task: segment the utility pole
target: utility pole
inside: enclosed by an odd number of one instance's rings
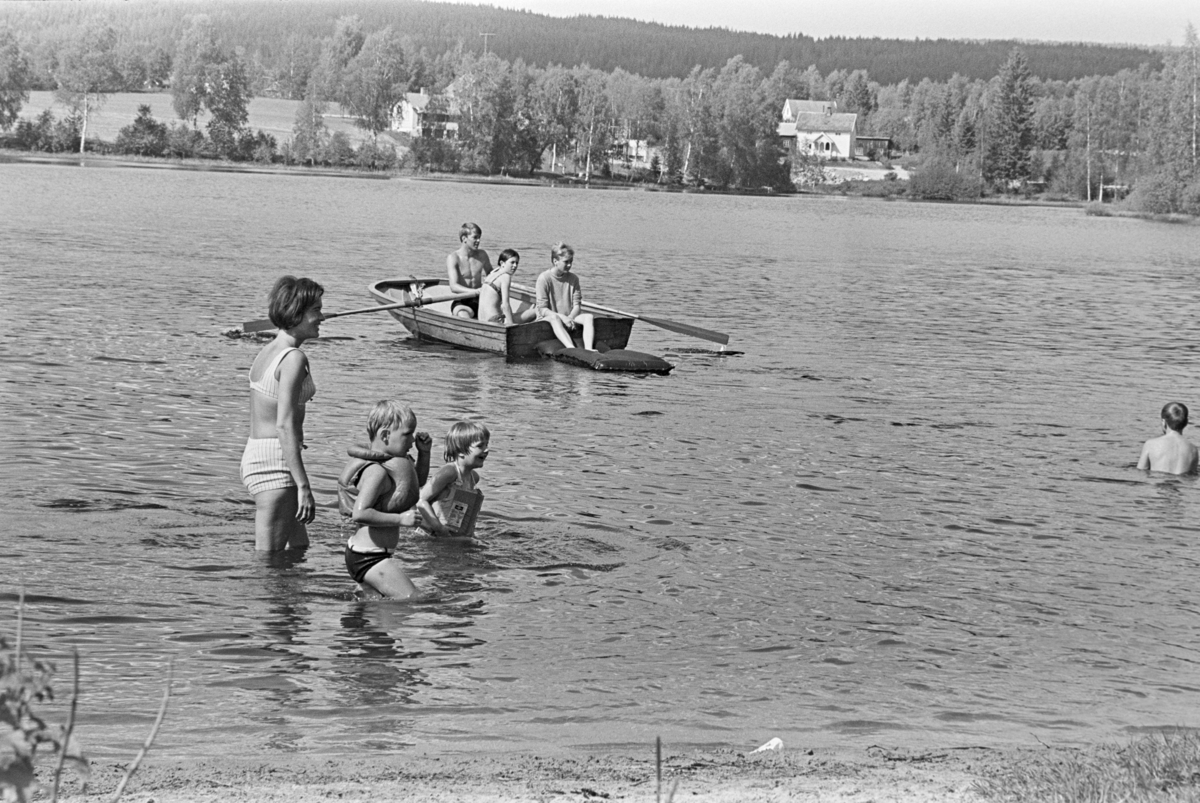
[[[484,55],[486,55],[488,51],[488,38],[497,35],[493,33],[480,33],[480,36],[484,38]]]

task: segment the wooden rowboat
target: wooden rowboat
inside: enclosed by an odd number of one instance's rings
[[[411,303],[419,297],[425,300],[421,305],[389,310],[390,314],[420,341],[449,344],[456,347],[505,355],[509,359],[540,357],[539,344],[556,340],[552,328],[544,320],[510,326],[451,315],[452,300],[437,301],[437,298],[453,296],[446,277],[406,277],[381,280],[368,285],[369,294],[380,304]],[[635,319],[631,317],[614,316],[584,301],[583,309],[595,315],[595,338],[598,346],[602,343],[610,349],[624,349],[628,342]],[[531,305],[535,302],[533,289],[513,283],[510,287],[510,298],[515,310],[520,303]]]

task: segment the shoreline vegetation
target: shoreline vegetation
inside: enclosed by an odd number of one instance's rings
[[[166,803],[221,803],[287,800],[291,803],[315,803],[332,799],[488,803],[503,800],[682,800],[721,803],[799,799],[865,803],[882,800],[918,800],[927,803],[1016,803],[1033,800],[1082,801],[1194,801],[1200,794],[1200,741],[1194,731],[1167,731],[1149,734],[1123,745],[1110,744],[1088,747],[1033,745],[1027,746],[895,747],[873,744],[860,748],[783,747],[756,753],[728,749],[663,747],[658,763],[654,744],[642,748],[559,748],[545,753],[450,750],[413,748],[372,757],[286,754],[248,758],[210,756],[188,760],[148,759],[128,787],[131,798]],[[59,801],[81,801],[109,797],[127,770],[124,762],[94,761],[84,789],[81,777],[72,772],[62,779]],[[39,774],[44,784],[50,775],[44,767]]]
[[[76,153],[46,153],[17,150],[0,145],[0,162],[125,167],[144,169],[181,170],[350,178],[373,180],[404,180],[543,187],[549,188],[779,197],[846,197],[875,198],[891,202],[940,203],[1018,207],[1040,207],[1078,209],[1090,216],[1138,219],[1163,223],[1200,225],[1200,217],[1181,213],[1153,213],[1124,208],[1119,202],[1100,203],[1058,198],[999,195],[974,198],[928,198],[909,195],[902,191],[905,182],[897,180],[850,180],[817,188],[807,187],[788,191],[720,189],[635,183],[597,177],[587,183],[574,177],[550,173],[538,173],[533,176],[486,175],[425,171],[400,168],[384,171],[356,168],[311,167],[298,165],[245,163],[194,158],[171,158],[108,154],[89,152],[83,156]],[[898,192],[879,191],[890,183],[899,185]]]

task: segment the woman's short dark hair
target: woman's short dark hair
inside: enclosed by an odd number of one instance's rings
[[[306,311],[313,306],[322,298],[324,289],[321,285],[309,278],[298,278],[290,275],[281,277],[275,284],[270,293],[268,311],[271,322],[281,329],[290,329],[300,324]]]

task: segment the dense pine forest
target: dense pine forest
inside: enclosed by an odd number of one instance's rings
[[[481,51],[485,46],[502,59],[539,67],[588,65],[608,73],[618,68],[648,78],[684,77],[695,67],[718,69],[734,56],[767,73],[783,60],[801,67],[814,66],[821,72],[865,70],[882,85],[925,80],[944,81],[956,74],[975,80],[994,77],[1016,42],[842,38],[815,39],[798,32],[781,31],[776,35],[673,26],[594,16],[563,18],[497,8],[411,0],[257,0],[181,0],[165,2],[96,0],[86,3],[7,2],[0,5],[0,18],[29,35],[30,55],[40,88],[47,88],[54,50],[82,24],[99,16],[106,18],[130,45],[148,53],[160,48],[171,52],[189,16],[206,13],[219,40],[267,70],[279,70],[295,51],[317,48],[340,16],[356,16],[368,32],[390,26],[416,48],[434,54],[462,49]],[[1161,55],[1146,48],[1079,43],[1034,43],[1021,43],[1033,75],[1049,80],[1068,80],[1094,75],[1112,75],[1123,69],[1161,68]]]
[[[890,192],[956,198],[1015,191],[1068,199],[1102,200],[1132,194],[1129,203],[1151,211],[1200,213],[1200,46],[1190,25],[1181,47],[1148,48],[990,41],[821,39],[783,32],[779,36],[668,26],[600,17],[553,18],[521,11],[410,0],[296,0],[286,3],[179,0],[98,0],[88,3],[13,2],[0,4],[0,129],[9,147],[48,150],[97,148],[146,155],[448,171],[532,174],[544,169],[696,186],[783,189],[829,182],[829,174],[776,135],[785,99],[834,100],[839,111],[856,114],[858,134],[887,138],[915,169],[912,182],[893,182]],[[146,108],[113,143],[88,142],[88,117],[111,92],[170,90],[177,121],[155,121]],[[391,130],[397,103],[419,88],[430,92],[429,119],[456,120],[455,136],[396,137]],[[256,95],[301,100],[292,137],[283,143],[248,128],[247,103]],[[64,118],[20,119],[20,108],[31,89],[53,90],[70,111]],[[322,123],[328,113],[345,113],[372,137],[357,149]],[[634,170],[630,145],[654,154],[651,162]]]

